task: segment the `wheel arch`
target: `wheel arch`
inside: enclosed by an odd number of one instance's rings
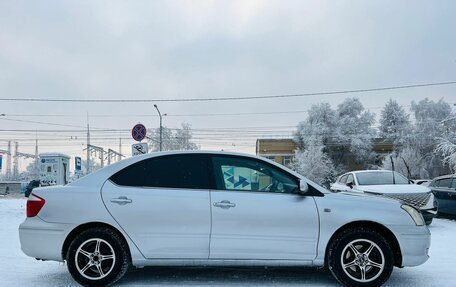
[[[77,235],[86,230],[94,228],[107,228],[118,234],[120,237],[124,242],[126,246],[128,246],[127,250],[130,263],[131,263],[132,259],[130,247],[124,235],[118,229],[111,225],[103,222],[88,222],[90,223],[85,223],[78,226],[73,229],[67,236],[62,246],[61,255],[63,260],[65,260],[69,247],[71,243],[76,237]]]
[[[394,258],[394,266],[398,267],[402,267],[402,254],[399,243],[396,237],[392,231],[385,226],[377,222],[369,221],[356,221],[345,224],[334,232],[326,246],[325,255],[325,266],[327,266],[328,259],[329,247],[335,238],[340,234],[346,230],[352,228],[357,228],[361,227],[368,228],[372,229],[384,236],[385,238],[391,245],[392,250]]]

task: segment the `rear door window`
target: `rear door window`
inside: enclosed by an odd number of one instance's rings
[[[456,189],[456,178],[453,178],[452,181],[450,188],[455,189]]]
[[[449,187],[451,182],[451,178],[444,178],[446,179],[442,179],[437,182],[437,186],[443,188],[447,188]]]
[[[199,189],[210,189],[211,185],[211,181],[209,177],[209,158],[204,154],[184,154],[182,155],[173,155],[156,157],[144,160],[140,162],[131,165],[113,175],[110,180],[117,184],[122,186],[145,187],[172,188]]]

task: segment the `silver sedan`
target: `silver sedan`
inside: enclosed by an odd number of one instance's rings
[[[266,159],[237,153],[195,151],[155,153],[130,158],[104,168],[68,185],[34,189],[27,203],[27,218],[19,227],[22,251],[29,256],[44,260],[66,261],[69,271],[75,280],[85,286],[106,286],[121,279],[130,266],[241,266],[328,266],[330,271],[341,284],[349,286],[378,286],[386,282],[395,266],[399,267],[420,265],[427,260],[430,243],[430,233],[420,213],[415,208],[392,199],[345,193],[332,193],[291,170]]]

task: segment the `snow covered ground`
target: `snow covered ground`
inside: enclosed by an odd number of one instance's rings
[[[338,286],[328,271],[313,268],[200,268],[148,267],[131,271],[119,282],[118,286],[175,286],[179,285],[196,286],[214,286],[218,285],[241,286],[249,285],[288,286],[304,285],[309,286]],[[69,274],[64,264],[55,262],[42,262],[26,256],[21,252],[18,234],[18,226],[25,217],[25,199],[0,199],[0,286],[78,286]],[[436,219],[431,226],[432,237],[431,258],[423,265],[418,267],[401,269],[395,268],[391,277],[385,286],[456,286],[456,247],[456,221]]]

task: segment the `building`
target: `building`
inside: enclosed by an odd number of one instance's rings
[[[256,154],[264,157],[286,166],[288,166],[290,163],[294,153],[294,151],[297,147],[296,143],[290,138],[286,139],[257,139],[256,144]]]
[[[257,139],[256,144],[256,154],[265,157],[283,165],[288,166],[290,163],[296,149],[297,149],[297,145],[292,138],[288,138],[284,139]],[[370,160],[370,162],[357,162],[354,155],[349,152],[343,152],[341,155],[335,154],[329,156],[333,157],[337,157],[341,159],[341,163],[350,170],[357,170],[364,169],[368,166],[380,165],[384,155],[392,153],[394,150],[394,146],[392,141],[385,141],[385,139],[380,139],[378,138],[373,140],[372,150],[378,155]]]
[[[16,181],[0,181],[0,196],[2,195],[13,194],[17,194],[24,193],[27,184],[26,182]]]

